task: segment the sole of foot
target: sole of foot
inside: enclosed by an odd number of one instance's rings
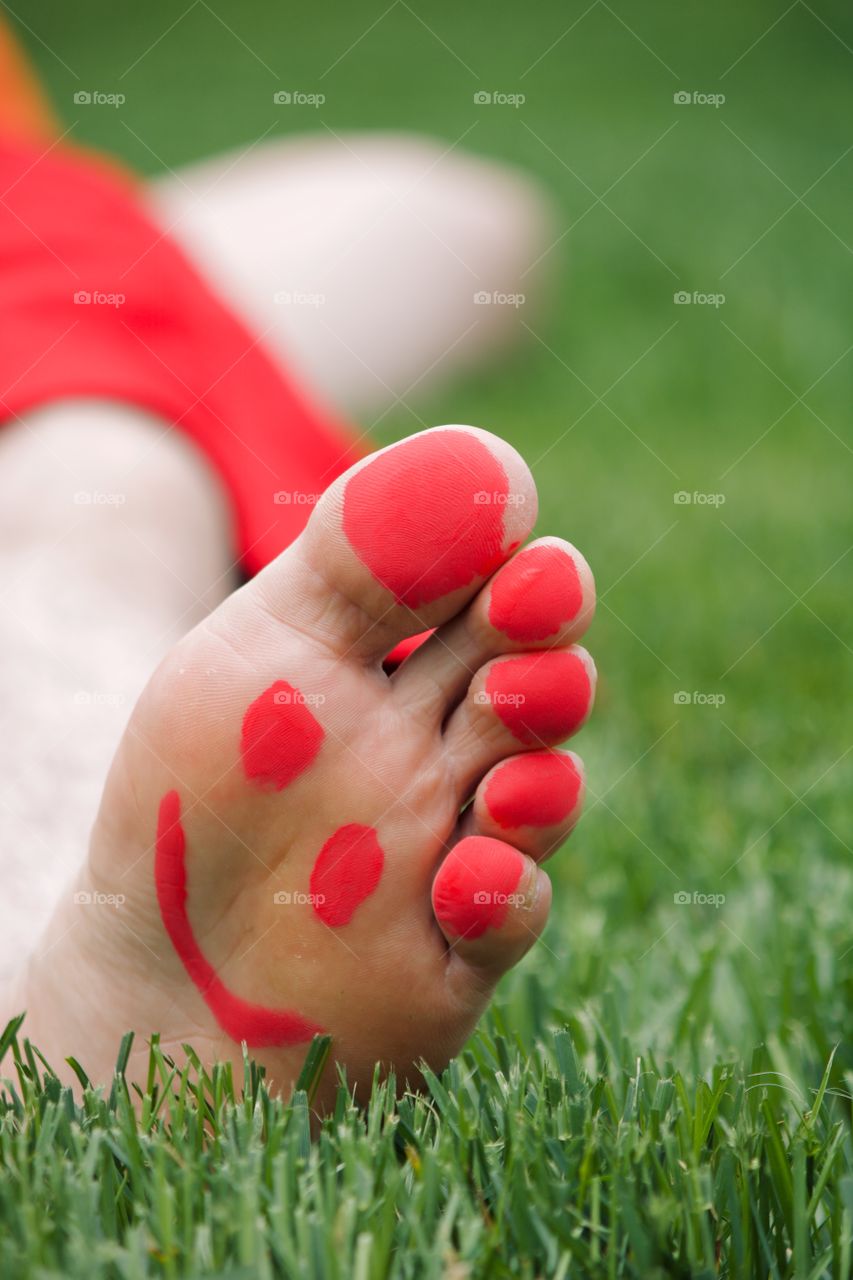
[[[378,1062],[416,1084],[419,1061],[441,1068],[468,1038],[499,977],[522,957],[544,928],[552,892],[541,862],[563,842],[581,811],[584,772],[576,755],[555,748],[579,729],[591,710],[595,685],[594,663],[578,642],[594,614],[594,583],[587,563],[571,544],[550,536],[525,544],[536,519],[536,490],[526,464],[504,440],[476,428],[451,426],[424,432],[366,458],[325,492],[300,539],[179,643],[158,668],[136,706],[108,776],[87,862],[32,958],[20,989],[28,1033],[50,1058],[79,1057],[93,1078],[108,1078],[123,1031],[139,1033],[129,1072],[142,1072],[152,1031],[179,1061],[187,1041],[208,1061],[227,1059],[240,1066],[244,1041],[279,1090],[290,1088],[314,1033],[331,1034],[333,1056],[363,1093]],[[388,675],[386,658],[401,642],[428,633]]]

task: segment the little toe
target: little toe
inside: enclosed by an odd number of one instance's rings
[[[483,985],[491,985],[526,953],[544,928],[551,902],[551,881],[534,861],[503,840],[474,836],[459,840],[443,861],[433,882],[432,901],[436,920],[450,950],[448,977],[463,995],[470,989],[471,994],[482,993]]]
[[[523,748],[534,750],[556,746],[574,734],[588,718],[594,701],[596,673],[593,661],[586,649],[575,646],[494,659],[477,672],[462,703],[452,713],[445,728],[444,741],[463,794],[479,782],[489,768]]]
[[[528,534],[536,517],[536,491],[528,467],[514,449],[498,437],[476,428],[451,426],[428,430],[373,454],[337,480],[321,498],[300,540],[257,580],[271,609],[307,628],[323,630],[340,651],[377,665],[402,640],[454,617]],[[293,600],[294,559],[304,567],[298,602]]]
[[[462,695],[478,668],[490,659],[511,651],[564,647],[579,639],[589,627],[595,608],[595,585],[591,569],[579,551],[561,538],[545,537],[527,545],[498,570],[469,606],[409,652],[395,655],[402,664],[392,679],[399,696],[411,705],[429,706],[439,724]]]
[[[473,802],[465,811],[460,824],[461,833],[509,840],[524,853],[540,863],[551,856],[567,838],[581,816],[585,790],[585,777],[582,762],[575,753],[566,751],[536,751],[507,758],[489,771],[476,790]]]

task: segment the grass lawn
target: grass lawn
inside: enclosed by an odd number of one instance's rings
[[[285,1276],[356,1280],[384,1277],[759,1277],[848,1280],[853,1236],[853,853],[850,844],[853,767],[851,599],[853,180],[853,14],[839,2],[649,3],[431,4],[276,6],[256,0],[137,5],[31,0],[20,32],[77,138],[113,149],[146,173],[258,138],[263,132],[392,127],[430,132],[525,166],[551,189],[568,233],[553,254],[554,312],[518,315],[526,339],[512,360],[399,408],[374,427],[382,444],[429,422],[471,421],[504,433],[530,460],[541,491],[541,530],[572,538],[594,563],[602,603],[589,641],[601,673],[598,712],[579,742],[590,773],[588,811],[572,842],[551,862],[556,902],[544,941],[501,986],[493,1009],[463,1055],[421,1096],[394,1097],[378,1084],[364,1113],[346,1097],[312,1140],[308,1115],[321,1044],[291,1105],[269,1099],[260,1081],[235,1098],[227,1072],[185,1073],[166,1117],[167,1062],[153,1049],[151,1086],[137,1111],[119,1074],[109,1098],[88,1090],[80,1106],[19,1042],[20,1079],[0,1103],[0,1272],[4,1277]],[[74,109],[79,87],[127,94],[122,109]],[[274,108],[273,89],[326,93],[324,107]],[[476,90],[526,94],[523,107],[474,105]],[[725,295],[721,305],[674,303],[676,292]],[[725,94],[725,103],[674,103],[674,93]]]

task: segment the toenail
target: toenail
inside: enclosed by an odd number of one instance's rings
[[[570,736],[581,724],[589,711],[592,695],[590,676],[580,653],[563,650],[532,654],[502,660],[491,665],[486,678],[484,698],[516,739],[528,745],[557,743]]]
[[[356,556],[399,602],[415,609],[492,573],[506,556],[504,514],[511,499],[523,496],[510,494],[508,477],[501,463],[479,438],[467,432],[450,429],[414,437],[375,458],[357,471],[347,483],[344,495],[343,528]]]
[[[528,898],[530,890],[519,887],[526,868],[526,861],[518,851],[502,841],[484,837],[467,837],[451,850],[438,872],[433,889],[433,905],[436,917],[446,934],[458,939],[475,939],[487,931],[501,926],[511,905],[521,905],[515,898]]]
[[[381,877],[384,863],[384,852],[372,827],[349,823],[337,831],[327,840],[317,857],[310,879],[311,898],[314,911],[323,922],[332,928],[348,924],[357,908],[375,891]]]
[[[284,680],[278,680],[252,702],[245,714],[242,725],[241,748],[244,771],[248,779],[262,786],[281,790],[308,768],[320,749],[325,732],[308,707],[311,699]]]
[[[556,753],[536,753],[507,761],[493,771],[486,786],[484,798],[489,815],[501,828],[514,829],[525,826],[540,828],[554,827],[565,821],[576,806],[581,788],[581,777],[570,756]]]
[[[583,602],[583,590],[576,566],[568,552],[557,546],[546,544],[522,550],[496,577],[490,587],[489,620],[493,626],[514,641],[525,642],[541,641],[556,634],[579,613]]]

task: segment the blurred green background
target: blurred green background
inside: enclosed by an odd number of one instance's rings
[[[394,416],[395,436],[428,422],[472,421],[507,435],[530,460],[541,494],[540,530],[569,536],[593,562],[602,601],[589,642],[601,669],[599,710],[579,742],[591,780],[587,814],[571,843],[550,865],[558,892],[544,944],[502,985],[499,1004],[526,1038],[551,1021],[569,1020],[586,1043],[613,1027],[703,1070],[717,1053],[768,1042],[778,1064],[814,1066],[837,1040],[849,1040],[837,1067],[853,1066],[849,1035],[853,985],[853,874],[849,811],[853,775],[851,583],[853,218],[851,214],[853,13],[840,3],[604,3],[408,3],[281,5],[258,0],[131,4],[32,0],[17,27],[75,138],[113,151],[144,173],[284,132],[395,128],[431,133],[484,154],[520,165],[552,192],[566,236],[550,257],[557,301],[550,317],[533,317],[513,358],[417,400]],[[122,110],[74,110],[73,94],[80,86],[127,94]],[[327,94],[323,109],[272,106],[278,86]],[[482,90],[525,94],[522,107],[476,107],[472,96]],[[718,306],[674,303],[681,291],[726,295]],[[678,491],[723,496],[717,504],[674,501]],[[720,906],[692,902],[692,894],[726,895]],[[692,101],[693,93],[726,95],[718,106]],[[392,439],[386,418],[377,438]]]

